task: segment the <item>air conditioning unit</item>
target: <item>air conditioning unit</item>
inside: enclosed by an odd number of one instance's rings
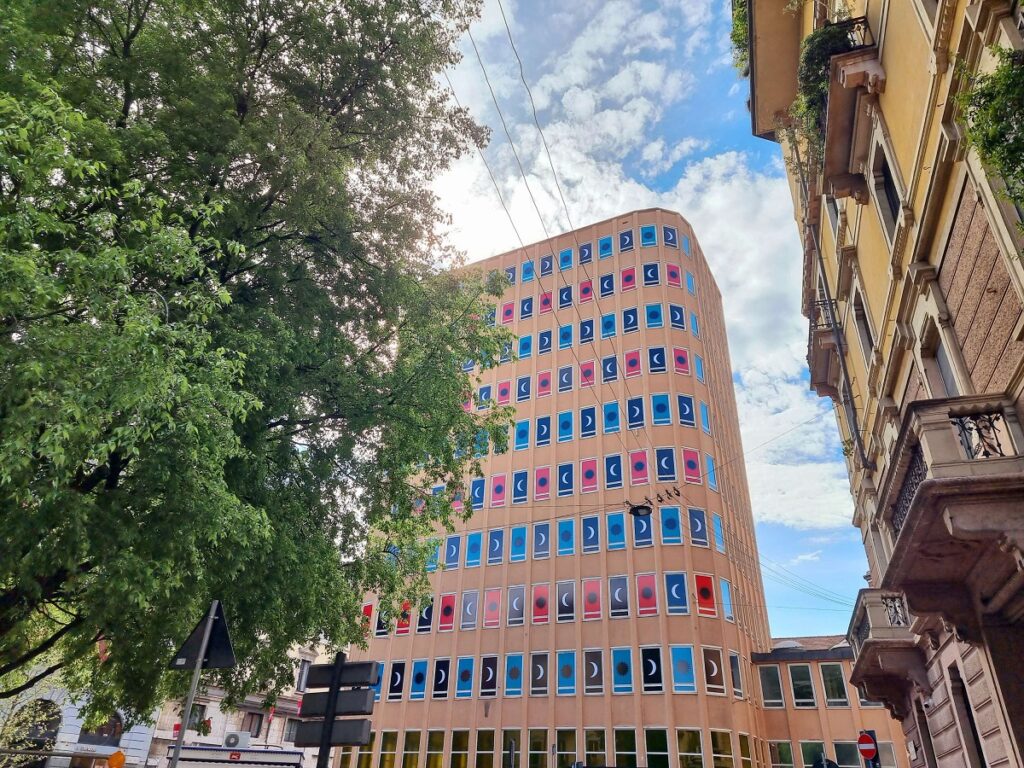
[[[228,731],[225,735],[223,741],[223,747],[227,748],[246,749],[250,747],[251,737],[251,733],[244,731]]]

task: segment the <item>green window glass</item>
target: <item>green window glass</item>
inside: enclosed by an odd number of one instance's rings
[[[590,729],[585,731],[585,762],[589,765],[597,766],[606,764],[607,760],[606,751],[606,735],[604,729]]]
[[[398,733],[393,731],[386,731],[381,734],[381,747],[378,762],[378,768],[394,768],[396,761],[396,757],[398,741]]]
[[[421,735],[420,731],[406,731],[404,738],[402,768],[417,768],[418,762]]]
[[[443,768],[443,758],[445,735],[445,731],[429,731],[427,739],[426,768]]]
[[[528,731],[529,741],[528,762],[529,768],[548,768],[548,750],[547,729],[531,729]]]
[[[670,764],[668,750],[668,735],[666,730],[662,729],[645,729],[645,748],[648,768],[669,768]]]
[[[572,768],[573,764],[577,761],[577,746],[576,731],[573,729],[566,729],[562,730],[556,730],[556,764],[557,768]]]
[[[635,730],[629,729],[617,729],[614,731],[615,761],[616,768],[637,768],[637,760],[636,751],[637,747]]]
[[[704,763],[703,758],[701,731],[694,729],[679,729],[677,733],[677,745],[680,768],[703,768]]]
[[[711,731],[710,733],[713,761],[714,768],[734,768],[734,764],[733,751],[730,732],[722,731]]]
[[[457,730],[452,732],[452,742],[449,761],[451,768],[468,768],[468,758],[470,734],[468,730]]]
[[[475,762],[475,768],[493,768],[494,762],[495,732],[492,730],[479,730],[477,733],[477,740]]]

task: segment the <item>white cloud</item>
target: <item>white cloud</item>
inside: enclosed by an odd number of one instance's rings
[[[812,552],[802,553],[790,559],[787,565],[795,566],[810,562],[819,562],[823,550],[817,550]]]

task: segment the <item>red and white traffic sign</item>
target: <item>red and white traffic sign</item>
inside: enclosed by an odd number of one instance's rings
[[[878,751],[875,740],[869,733],[861,733],[857,742],[859,752],[862,758],[866,760],[873,760],[876,756]]]

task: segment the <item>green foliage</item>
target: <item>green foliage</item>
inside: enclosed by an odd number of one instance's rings
[[[748,0],[732,0],[732,25],[730,31],[730,39],[732,44],[733,62],[735,68],[745,77],[749,74],[749,38],[748,15]]]
[[[55,671],[95,721],[117,706],[131,719],[145,718],[163,697],[182,692],[184,675],[164,672],[169,656],[216,596],[225,603],[240,666],[216,680],[235,698],[260,689],[270,696],[293,679],[287,649],[323,639],[334,648],[364,639],[359,606],[367,590],[393,604],[425,594],[424,566],[434,530],[452,520],[452,497],[475,466],[466,450],[482,428],[500,445],[510,420],[506,408],[468,414],[460,407],[472,384],[456,363],[495,358],[505,337],[482,320],[501,280],[438,269],[457,259],[441,238],[429,178],[485,135],[436,88],[435,73],[455,60],[454,40],[477,8],[472,0],[426,3],[426,20],[417,0],[13,0],[0,21],[0,316],[0,661],[0,700]],[[95,652],[102,637],[109,656]]]
[[[970,145],[976,148],[983,162],[1004,180],[1007,198],[1024,210],[1024,51],[996,49],[999,63],[993,72],[976,76],[970,79],[968,87],[957,96],[966,124],[966,136]]]
[[[809,158],[814,166],[820,158],[831,73],[831,60],[833,56],[850,50],[853,46],[845,26],[834,24],[826,24],[812,32],[802,41],[798,73],[797,98],[789,111],[796,131],[805,144]]]

